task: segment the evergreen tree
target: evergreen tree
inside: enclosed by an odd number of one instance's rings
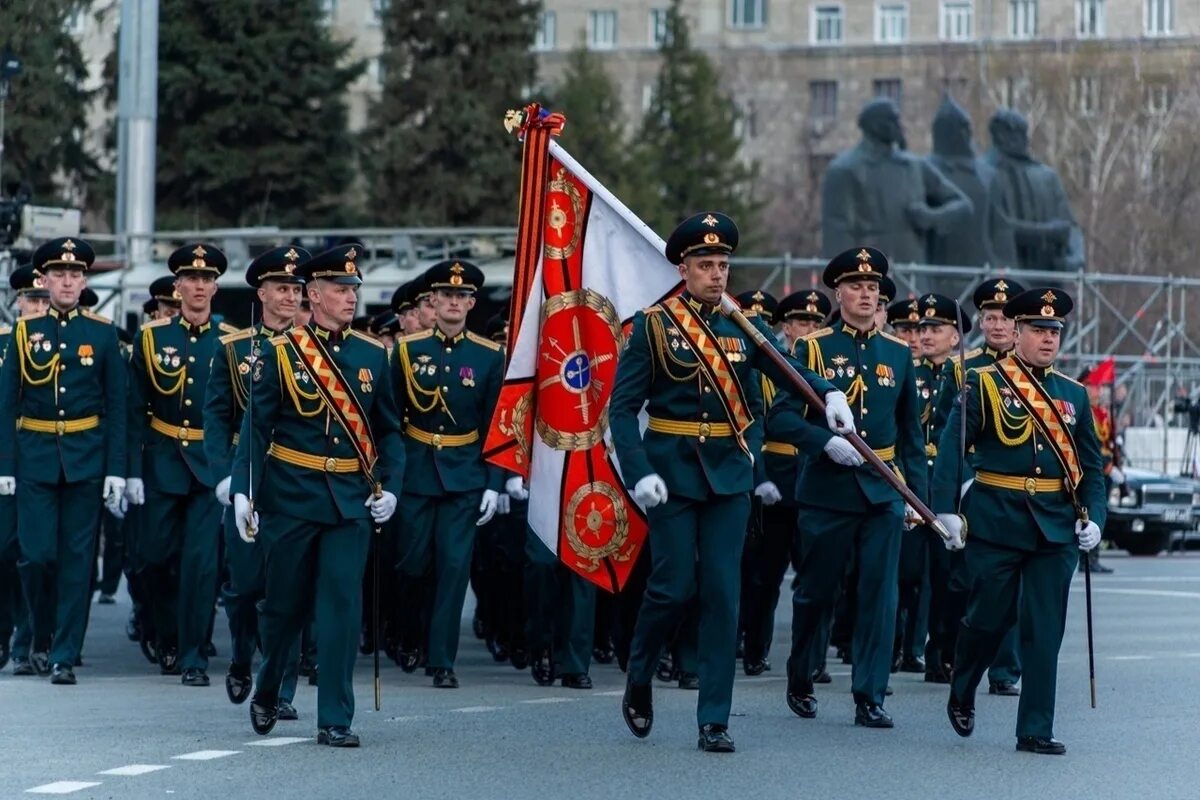
[[[626,172],[627,147],[624,117],[617,86],[599,58],[580,43],[569,55],[561,83],[550,91],[552,99],[548,104],[551,109],[565,114],[567,122],[559,141],[590,172],[617,194]]]
[[[352,194],[356,180],[353,140],[347,129],[345,95],[349,86],[364,70],[362,62],[346,62],[350,44],[334,42],[316,0],[162,0],[160,8],[157,175],[158,224],[162,227],[278,224],[314,226],[343,224],[353,215]]]
[[[535,60],[531,51],[539,5],[525,0],[492,0],[486,4],[467,0],[400,0],[391,3],[385,14],[384,86],[381,98],[371,106],[369,125],[364,137],[363,161],[371,207],[378,223],[394,225],[512,225],[515,219],[521,148],[502,126],[506,110],[519,107],[535,76]]]
[[[97,170],[96,162],[83,145],[91,93],[84,88],[88,73],[79,46],[65,29],[73,13],[82,13],[85,4],[79,0],[43,0],[16,2],[0,1],[0,51],[10,51],[21,63],[21,72],[13,79],[6,105],[6,129],[4,135],[4,194],[12,184],[27,184],[32,190],[34,203],[78,203],[80,190]]]
[[[660,49],[663,61],[652,103],[645,117],[634,161],[649,169],[658,190],[631,199],[630,205],[654,228],[665,236],[684,216],[704,210],[721,210],[732,216],[740,225],[744,241],[753,226],[753,216],[757,209],[750,193],[757,169],[741,161],[735,127],[739,113],[731,99],[719,87],[719,75],[708,57],[691,47],[688,24],[680,10],[680,0],[674,0],[668,13],[667,34]]]

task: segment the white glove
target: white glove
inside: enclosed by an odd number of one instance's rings
[[[498,495],[497,510],[496,514],[503,515],[508,515],[511,511],[511,504],[512,498],[506,493],[502,493]]]
[[[233,496],[234,521],[240,538],[247,543],[253,543],[259,526],[259,520],[257,512],[253,512],[249,499],[245,494],[238,493]]]
[[[1126,480],[1124,473],[1119,468],[1114,466],[1110,471],[1109,476],[1114,485],[1121,485],[1125,484]]]
[[[506,482],[505,487],[505,491],[510,498],[514,500],[528,500],[529,494],[525,486],[523,476],[512,476]]]
[[[134,478],[132,477],[127,479],[124,488],[126,496],[130,505],[140,506],[144,504],[145,500],[145,492],[144,481],[140,478]]]
[[[921,523],[921,519],[914,508],[906,502],[904,510],[904,527],[905,531],[913,529],[917,525]]]
[[[123,520],[127,514],[128,508],[128,502],[126,497],[122,494],[114,505],[108,507],[111,514],[118,520]]]
[[[393,493],[386,491],[382,491],[377,498],[374,494],[368,496],[363,506],[369,507],[371,516],[374,522],[382,524],[387,521],[394,514],[397,504],[397,498]]]
[[[222,506],[227,506],[231,505],[230,494],[231,476],[227,476],[218,483],[214,490],[216,498]]]
[[[109,475],[104,478],[102,493],[102,497],[105,503],[110,509],[118,504],[120,496],[125,492],[126,482],[124,478]]]
[[[1079,549],[1085,552],[1091,551],[1100,543],[1101,537],[1101,531],[1094,521],[1089,521],[1077,520],[1076,525],[1076,533],[1079,544]]]
[[[846,433],[855,430],[855,421],[845,394],[836,390],[825,395],[826,411],[827,422],[830,429],[838,433]]]
[[[963,532],[963,518],[956,514],[937,514],[937,521],[944,531],[948,534],[948,538],[943,542],[947,550],[955,551],[964,549]]]
[[[966,494],[970,489],[974,482],[974,478],[971,478],[963,483],[960,488],[960,499],[965,498]]]
[[[16,484],[15,477],[11,476],[2,476],[0,479],[0,496],[10,496],[15,494],[15,490]]]
[[[481,516],[476,523],[477,527],[487,524],[493,517],[497,511],[499,494],[494,490],[488,489],[483,492],[481,504],[479,508]]]
[[[647,510],[666,502],[668,498],[668,492],[665,482],[658,474],[650,474],[639,480],[634,487],[634,499]]]
[[[782,500],[782,495],[775,483],[771,481],[765,481],[756,487],[754,494],[761,499],[762,503],[767,506],[774,505]]]
[[[830,459],[836,463],[843,466],[856,467],[864,463],[863,457],[844,437],[834,435],[826,444],[823,449]]]

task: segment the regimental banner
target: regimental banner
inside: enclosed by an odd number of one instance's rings
[[[664,243],[551,139],[566,121],[533,105],[516,115],[524,145],[513,304],[506,377],[484,447],[485,459],[525,478],[530,495],[528,525],[565,565],[596,584],[615,593],[624,585],[648,532],[645,516],[624,487],[608,428],[607,411],[622,346],[633,314],[678,291],[679,272],[664,259]]]

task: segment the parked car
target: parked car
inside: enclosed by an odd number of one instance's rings
[[[1149,470],[1130,467],[1123,469],[1127,483],[1111,490],[1108,500],[1108,517],[1103,536],[1117,547],[1137,556],[1153,556],[1167,549],[1177,540],[1185,540],[1194,536],[1200,516],[1200,483],[1189,478],[1172,476]]]

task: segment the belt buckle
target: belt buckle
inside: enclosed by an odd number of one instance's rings
[[[332,473],[336,471],[337,459],[333,457],[327,457],[324,462],[324,468],[326,472]]]
[[[432,445],[438,449],[442,448],[442,434],[432,434],[431,441]]]
[[[699,435],[702,437],[707,437],[711,435],[711,424],[706,422],[699,425]]]
[[[188,438],[188,431],[186,428],[180,427],[177,432],[177,438],[181,441],[186,441]]]
[[[55,430],[58,435],[63,435],[66,430],[66,424],[64,420],[59,420],[55,422]]]
[[[1026,478],[1024,482],[1024,488],[1028,495],[1033,496],[1037,494],[1037,482],[1035,478]]]

